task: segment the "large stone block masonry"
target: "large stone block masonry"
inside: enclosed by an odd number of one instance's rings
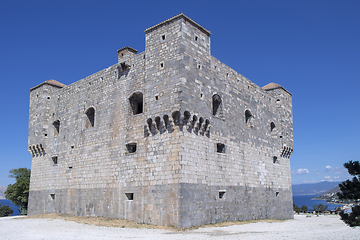
[[[185,228],[207,223],[213,223],[230,220],[271,219],[293,218],[290,163],[289,159],[293,150],[292,95],[280,85],[273,83],[260,87],[210,55],[210,32],[183,14],[180,14],[146,30],[146,49],[141,54],[129,46],[118,50],[118,63],[67,86],[54,80],[48,80],[30,89],[29,151],[33,156],[28,211],[30,215],[55,212],[83,216],[99,216],[130,219],[140,223],[167,225]]]

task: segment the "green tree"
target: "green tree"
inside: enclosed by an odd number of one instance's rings
[[[30,169],[24,168],[17,168],[19,169],[14,169],[10,170],[10,174],[9,177],[15,178],[16,182],[13,184],[8,185],[8,186],[5,192],[5,198],[11,200],[14,204],[20,208],[21,215],[22,214],[26,214],[27,212],[28,198],[29,194],[30,174],[31,173]]]
[[[305,205],[304,205],[299,209],[304,212],[308,211],[308,207]]]
[[[360,165],[359,161],[350,161],[346,163],[345,162],[344,166],[348,171],[350,175],[354,176],[352,180],[348,180],[339,184],[339,186],[341,191],[338,193],[339,199],[348,199],[353,200],[357,204],[352,207],[352,211],[345,213],[343,210],[340,214],[341,218],[345,223],[351,227],[360,226],[360,207],[358,203],[360,198]]]
[[[0,217],[8,216],[12,214],[13,212],[13,210],[7,205],[1,206],[1,202],[0,205]]]
[[[297,205],[296,206],[294,202],[293,204],[293,210],[298,213],[299,213],[300,209]]]
[[[317,204],[313,206],[313,210],[315,211],[322,212],[327,210],[328,206],[329,205],[325,205],[325,206],[321,204]]]

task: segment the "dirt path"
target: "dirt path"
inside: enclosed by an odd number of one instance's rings
[[[183,240],[194,239],[198,240],[207,239],[270,239],[302,239],[360,239],[360,228],[351,228],[347,226],[336,215],[306,217],[305,215],[295,215],[295,219],[283,221],[262,221],[254,223],[249,223],[224,227],[207,227],[182,231],[170,228],[131,223],[137,228],[131,228],[120,220],[101,218],[82,218],[67,216],[49,215],[36,218],[25,217],[21,218],[8,217],[4,218],[0,218],[0,235],[2,240],[9,239],[25,239],[29,240],[36,239],[47,239],[56,240],[65,239],[69,240],[78,239],[136,239],[163,240],[167,239],[174,240]],[[96,226],[91,224],[101,225],[101,222],[114,227]],[[88,223],[88,224],[78,223],[80,221]]]

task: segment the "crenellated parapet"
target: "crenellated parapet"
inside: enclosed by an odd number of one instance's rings
[[[175,111],[171,114],[171,118],[169,115],[157,116],[153,119],[152,118],[148,118],[144,127],[144,136],[147,137],[151,135],[162,134],[166,132],[171,133],[178,129],[181,131],[187,131],[194,134],[203,136],[210,137],[210,128],[211,130],[210,120],[198,116],[194,114],[193,115],[188,111],[184,111],[183,115],[179,111]]]

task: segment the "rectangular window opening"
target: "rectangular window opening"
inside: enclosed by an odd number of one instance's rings
[[[275,156],[273,156],[273,162],[274,164],[279,162],[278,161],[277,159],[279,159]]]
[[[127,200],[133,200],[134,198],[134,193],[125,193],[125,194],[127,198]]]
[[[221,199],[225,197],[225,195],[226,191],[224,190],[219,190],[219,199]]]
[[[56,164],[58,163],[58,157],[57,156],[53,156],[52,159],[53,163]]]
[[[225,145],[221,143],[217,143],[217,153],[225,153]]]
[[[55,200],[55,194],[50,194],[51,199],[54,200]]]
[[[167,38],[165,37],[167,36],[163,35],[161,36],[162,40],[165,40]]]
[[[279,192],[276,192],[276,197],[280,196],[279,195]]]
[[[130,153],[135,153],[137,149],[137,144],[135,143],[128,143],[130,144],[126,144],[127,151]]]

